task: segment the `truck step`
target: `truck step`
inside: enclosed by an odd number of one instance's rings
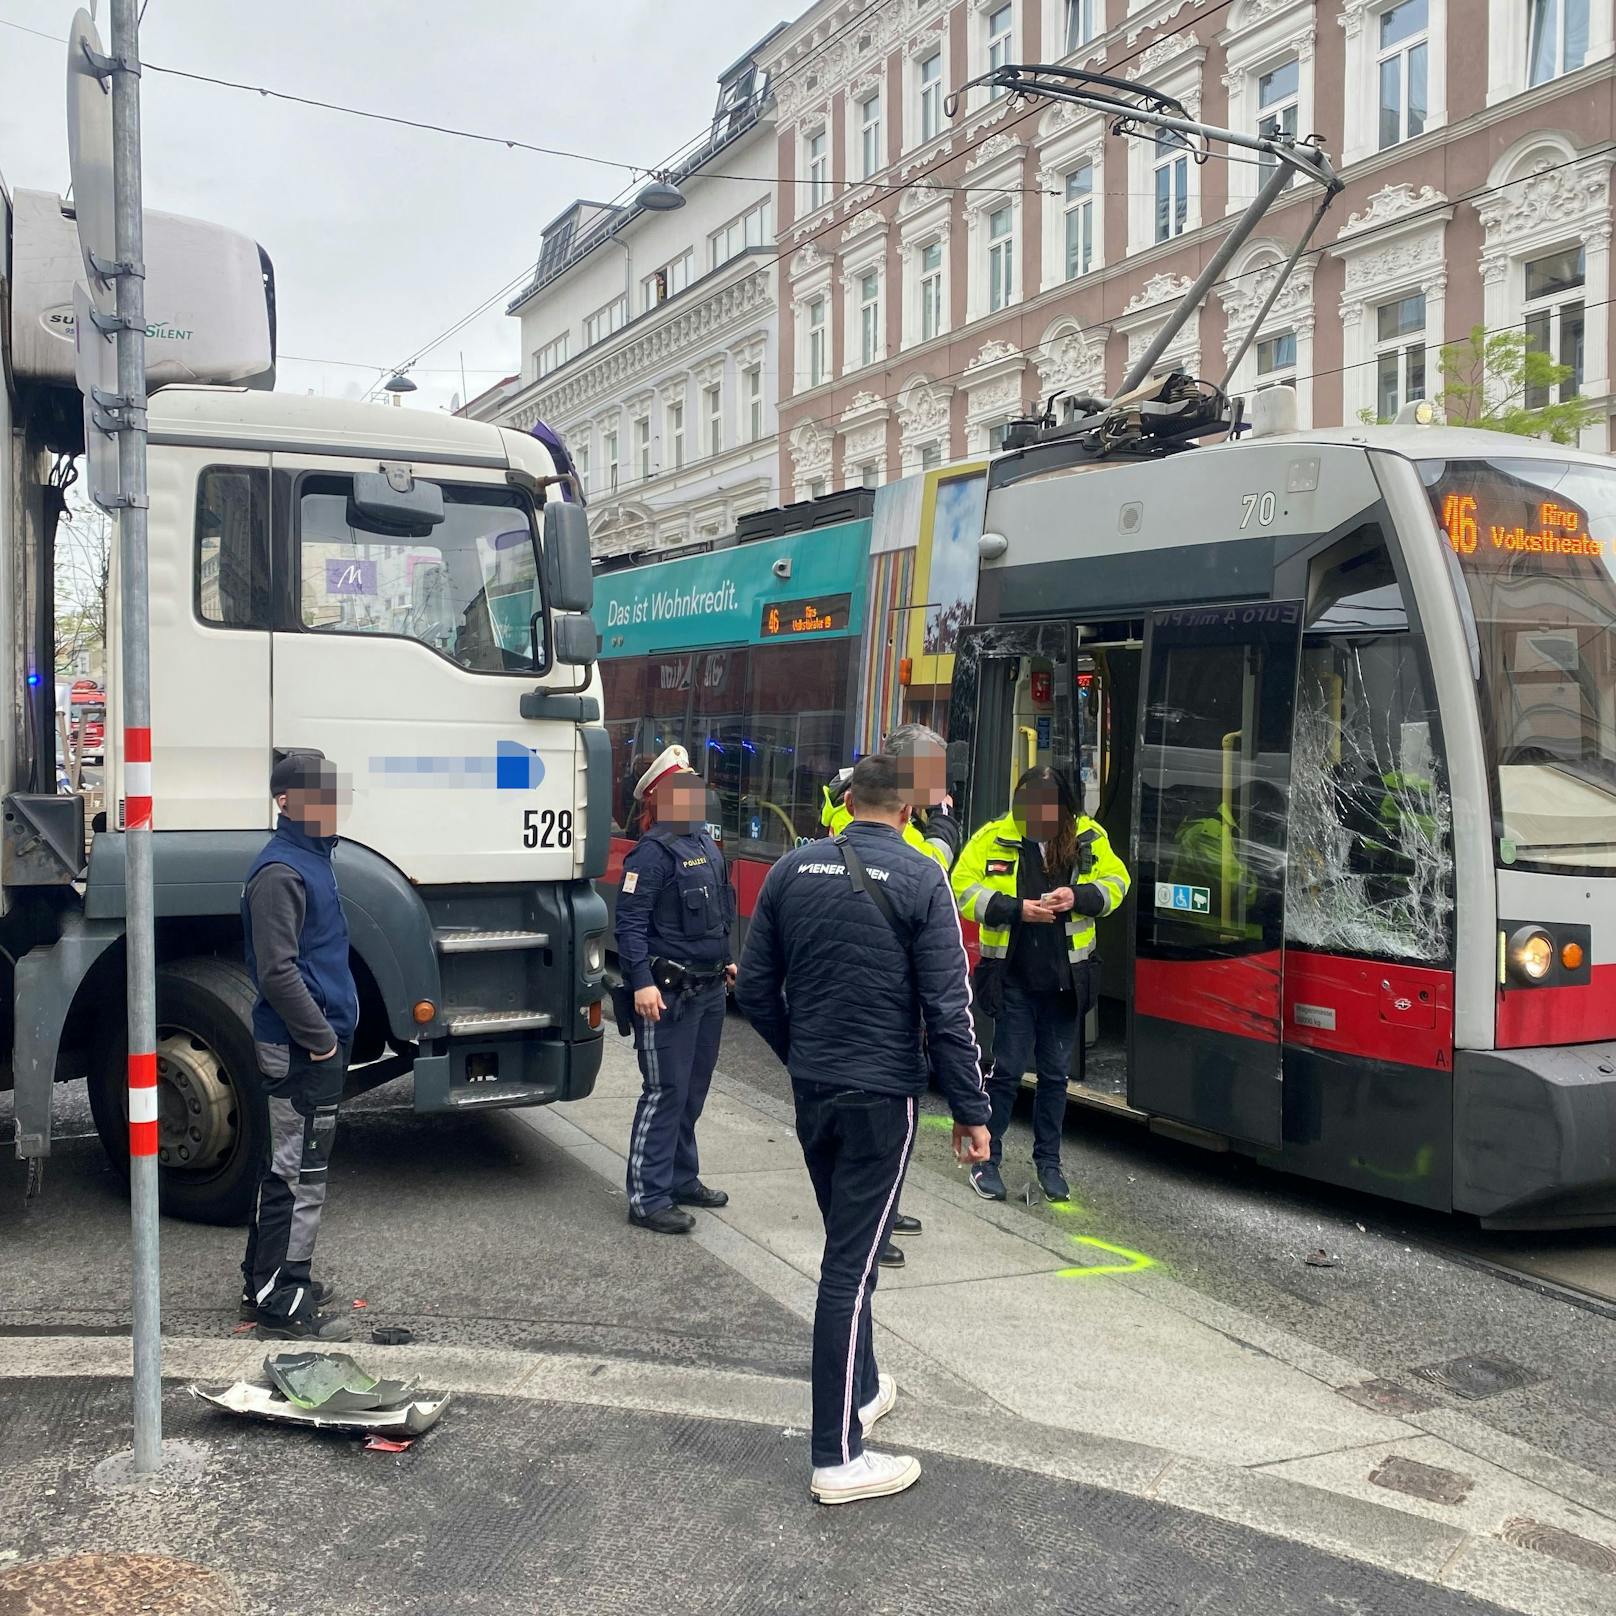
[[[549,946],[550,936],[545,932],[526,930],[443,929],[435,932],[436,946],[441,954],[455,954],[539,949]]]
[[[549,1028],[555,1024],[555,1017],[547,1012],[524,1010],[483,1010],[451,1014],[446,1022],[450,1037],[465,1037],[517,1032]]]

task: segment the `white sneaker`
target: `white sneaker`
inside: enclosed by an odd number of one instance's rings
[[[920,1478],[921,1468],[915,1457],[904,1455],[888,1455],[865,1450],[858,1458],[846,1464],[815,1469],[811,1476],[810,1495],[814,1501],[827,1506],[898,1494],[911,1486]]]
[[[878,1376],[878,1391],[876,1397],[858,1409],[864,1440],[868,1439],[875,1424],[892,1410],[895,1405],[897,1390],[894,1378],[881,1372]]]

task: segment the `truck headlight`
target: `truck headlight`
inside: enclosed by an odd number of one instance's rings
[[[1511,970],[1521,980],[1530,984],[1541,983],[1553,968],[1556,948],[1550,935],[1540,927],[1529,926],[1518,929],[1509,939],[1507,954]]]
[[[603,972],[605,963],[605,946],[603,934],[595,934],[584,938],[584,960],[586,975],[596,975]]]

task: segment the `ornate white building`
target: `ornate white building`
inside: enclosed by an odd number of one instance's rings
[[[776,142],[771,94],[752,51],[722,75],[712,131],[677,163],[673,176],[686,204],[667,213],[577,200],[546,228],[533,281],[508,306],[521,323],[522,373],[467,405],[466,414],[525,430],[539,420],[562,434],[587,490],[597,553],[630,553],[699,541],[733,531],[737,517],[778,503],[776,424],[778,331],[773,213]]]

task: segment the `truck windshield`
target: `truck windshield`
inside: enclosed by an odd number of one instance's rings
[[[1501,455],[1496,458],[1423,462],[1420,467],[1439,529],[1457,558],[1479,647],[1482,720],[1494,768],[1500,862],[1550,870],[1616,871],[1616,471],[1569,462]]]
[[[424,538],[405,538],[368,528],[350,505],[351,478],[320,474],[302,480],[299,503],[300,616],[305,628],[326,632],[387,635],[415,640],[475,672],[531,673],[542,670],[547,656],[541,615],[536,645],[530,623],[541,602],[538,585],[536,532],[530,505],[519,491],[510,487],[442,484],[445,516]]]

